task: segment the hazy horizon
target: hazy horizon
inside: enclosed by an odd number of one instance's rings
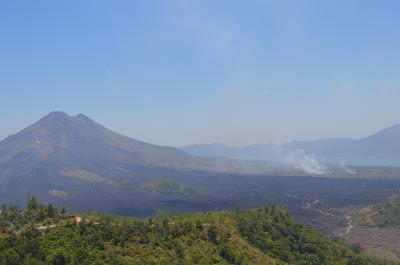
[[[341,1],[328,2],[306,1],[254,1],[244,5],[242,1],[176,1],[160,0],[152,3],[145,1],[119,1],[111,6],[108,1],[73,1],[64,2],[44,1],[4,1],[0,7],[0,62],[0,140],[15,133],[36,121],[52,110],[61,110],[73,115],[82,113],[114,131],[133,138],[160,145],[180,146],[215,142],[236,145],[341,137],[361,138],[400,122],[400,88],[399,17],[397,13],[400,3],[396,1]]]
[[[343,136],[343,137],[338,136],[334,136],[325,138],[303,139],[294,139],[284,142],[285,141],[277,142],[261,142],[255,143],[239,144],[235,144],[223,142],[217,142],[189,143],[182,145],[172,145],[157,143],[143,139],[138,138],[134,136],[125,134],[101,123],[92,117],[84,113],[80,112],[71,114],[66,112],[62,110],[54,110],[45,114],[28,124],[23,127],[17,129],[13,132],[0,139],[0,141],[4,140],[8,136],[15,134],[24,129],[37,122],[42,118],[51,113],[55,112],[64,113],[71,117],[80,115],[84,115],[96,122],[115,132],[134,139],[154,144],[170,146],[177,147],[182,147],[191,145],[195,145],[200,144],[198,145],[209,144],[222,144],[239,147],[242,146],[248,146],[262,144],[281,144],[288,143],[294,141],[306,141],[321,140],[335,138],[347,138],[358,139],[369,136],[378,132],[384,129],[394,126],[387,126],[376,131],[374,131],[360,137]],[[399,123],[394,125],[400,125]]]

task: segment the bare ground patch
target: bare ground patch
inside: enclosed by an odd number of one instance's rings
[[[400,261],[400,228],[376,228],[360,226],[354,226],[350,233],[342,237],[348,242],[351,243],[357,243],[362,245],[366,253],[374,257],[385,260],[390,261]]]

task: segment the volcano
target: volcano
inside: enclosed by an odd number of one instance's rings
[[[132,194],[139,196],[142,192],[140,187],[149,180],[164,178],[173,178],[177,176],[186,176],[196,172],[255,173],[253,167],[245,167],[233,160],[206,158],[191,155],[172,147],[160,146],[132,139],[114,132],[97,123],[84,115],[70,116],[63,112],[51,112],[39,121],[17,133],[8,137],[0,142],[0,203],[10,203],[23,204],[28,195],[35,195],[46,201],[68,202],[73,209],[91,201],[94,205],[99,198],[107,203],[115,200],[121,195],[121,203],[128,203],[132,198]],[[129,200],[125,199],[128,194]],[[82,207],[87,209],[92,207]]]

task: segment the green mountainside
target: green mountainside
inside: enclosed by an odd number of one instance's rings
[[[376,227],[400,227],[400,195],[398,196],[392,197],[380,203],[372,205],[368,207],[361,210],[356,222],[358,225]]]
[[[28,204],[27,210],[23,211],[16,208],[3,206],[0,215],[0,265],[61,265],[68,264],[91,265],[158,264],[276,264],[321,265],[325,264],[338,265],[373,265],[383,264],[356,253],[349,247],[321,236],[318,232],[307,229],[290,216],[286,209],[275,206],[268,206],[254,210],[173,216],[164,216],[151,219],[137,219],[94,214],[82,214],[70,215],[63,209],[55,209],[51,204],[44,206],[32,198]]]

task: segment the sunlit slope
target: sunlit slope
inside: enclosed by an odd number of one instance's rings
[[[115,217],[92,214],[76,214],[72,216],[53,208],[51,205],[43,206],[33,199],[29,202],[27,211],[20,211],[15,208],[4,208],[0,216],[0,236],[2,240],[0,247],[0,261],[4,264],[116,264],[239,264],[307,264],[311,265],[336,264],[380,264],[361,255],[353,253],[348,247],[327,239],[319,234],[304,227],[292,218],[284,208],[271,206],[249,211],[184,215],[180,216],[165,216],[147,220]]]

